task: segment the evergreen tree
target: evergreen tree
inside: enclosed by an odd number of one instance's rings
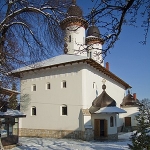
[[[8,108],[16,110],[14,109],[17,109],[18,103],[17,99],[17,95],[15,93],[9,100],[8,104]],[[16,84],[14,82],[12,85],[12,90],[16,91],[17,89],[16,88]]]
[[[150,150],[150,125],[149,121],[150,115],[150,109],[149,111],[150,107],[150,100],[146,99],[142,100],[141,105],[139,105],[139,112],[137,116],[136,117],[137,122],[138,122],[137,126],[137,130],[132,134],[130,140],[131,138],[132,144],[128,144],[130,149],[133,150]]]

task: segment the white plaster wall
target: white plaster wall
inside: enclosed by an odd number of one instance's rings
[[[24,94],[29,94],[31,98],[30,100],[29,109],[25,112],[27,116],[26,118],[22,119],[22,123],[20,127],[23,128],[45,129],[66,130],[79,130],[81,129],[80,124],[81,120],[80,119],[80,111],[82,107],[82,73],[80,69],[80,65],[70,65],[72,66],[68,66],[44,70],[41,70],[37,72],[29,72],[24,74],[21,81],[21,93]],[[68,115],[66,116],[61,116],[60,113],[60,108],[62,104],[66,104],[68,108]],[[31,106],[35,106],[37,110],[37,115],[35,116],[31,116]],[[66,80],[67,84],[67,88],[62,89],[61,86],[61,82],[62,80]],[[51,83],[51,89],[46,91],[45,87],[47,82]],[[31,91],[31,86],[36,83],[37,89],[36,91]]]
[[[90,108],[92,105],[93,100],[102,93],[102,80],[105,79],[106,79],[106,90],[107,94],[113,98],[116,102],[118,107],[120,108],[120,103],[121,105],[125,92],[125,90],[123,86],[115,81],[104,74],[91,67],[87,65],[83,66],[83,78],[82,82],[83,88],[83,106],[86,110],[86,108]],[[117,122],[118,127],[122,125],[122,119],[118,117]],[[95,81],[96,87],[97,88],[93,88],[93,84]]]
[[[92,126],[94,130],[94,120],[97,119],[103,119],[107,120],[107,124],[108,134],[116,134],[117,132],[117,125],[115,120],[116,114],[92,114]],[[114,126],[112,127],[110,127],[110,117],[113,116],[114,122]]]
[[[45,129],[64,130],[83,130],[83,121],[81,115],[81,109],[90,108],[94,99],[101,94],[102,90],[102,79],[105,78],[106,80],[106,91],[110,96],[116,100],[117,106],[121,106],[120,105],[124,96],[124,90],[122,86],[111,79],[90,66],[86,64],[78,64],[74,65],[63,66],[56,68],[39,70],[39,71],[24,73],[24,74],[21,80],[21,94],[29,94],[30,98],[30,103],[26,112],[27,117],[22,119],[22,123],[20,125],[21,128]],[[68,116],[60,116],[60,108],[63,104],[67,105],[68,111]],[[31,116],[31,106],[35,106],[37,110],[37,116]],[[63,89],[61,87],[61,82],[66,79],[67,84],[67,88]],[[46,90],[45,86],[48,81],[51,85],[51,90]],[[31,87],[35,83],[37,87],[37,91],[31,91]],[[95,88],[93,88],[93,82],[95,82]],[[118,118],[118,127],[120,123]]]
[[[105,79],[106,79],[106,84],[105,82],[106,87],[106,91],[108,95],[109,95],[116,101],[117,105],[117,107],[120,107],[120,105],[124,96],[125,90],[123,86],[99,71],[86,64],[83,67],[83,79],[82,84],[84,85],[83,94],[83,103],[85,108],[89,108],[92,104],[93,100],[102,93],[102,80]],[[96,87],[94,89],[93,87],[93,83],[95,83]]]
[[[139,110],[138,112],[138,107],[134,107],[128,106],[130,107],[123,107],[124,110],[128,112],[123,114],[122,115],[121,113],[120,118],[122,118],[122,121],[125,122],[125,119],[123,118],[127,117],[131,117],[131,126],[137,126],[137,122],[138,123],[135,118],[135,116],[138,114]]]
[[[86,54],[84,43],[85,45],[85,29],[84,27],[80,27],[80,26],[75,25],[73,26],[67,27],[65,33],[66,31],[66,38],[65,36],[66,42],[68,45],[68,54],[75,54],[85,56],[87,56],[87,52]],[[69,35],[71,35],[71,42],[69,42]]]
[[[87,46],[90,54],[91,51],[91,58],[103,66],[104,66],[104,63],[102,61],[103,57],[102,59],[102,45],[99,43],[95,43],[97,44],[93,44],[89,46],[90,45]]]

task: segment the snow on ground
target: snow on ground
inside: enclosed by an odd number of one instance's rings
[[[21,143],[21,146],[16,147],[11,150],[128,150],[128,145],[126,144],[130,143],[129,138],[131,134],[131,132],[128,133],[120,134],[119,135],[119,140],[115,141],[102,141],[104,142],[96,141],[90,141],[90,142],[78,140],[67,139],[63,139],[45,138],[34,138],[20,137],[19,139],[19,143]]]

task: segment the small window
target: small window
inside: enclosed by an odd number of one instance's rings
[[[47,90],[51,88],[50,83],[48,83],[47,82],[46,87]]]
[[[36,84],[32,85],[32,91],[36,91],[36,85],[34,85]]]
[[[64,81],[66,80],[62,81],[62,88],[66,88],[66,81]]]
[[[36,114],[36,107],[34,105],[31,110],[32,112],[31,111],[32,116],[35,116]]]
[[[61,110],[61,115],[67,115],[67,105],[62,105]]]
[[[110,118],[110,127],[113,127],[114,125],[114,120],[112,115]]]
[[[97,83],[93,82],[93,89],[96,89],[96,84]]]
[[[69,35],[69,42],[71,42],[71,35]]]
[[[90,58],[92,58],[92,52],[90,52]]]

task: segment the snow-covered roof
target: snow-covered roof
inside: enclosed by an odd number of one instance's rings
[[[125,89],[131,88],[132,87],[120,78],[101,65],[91,58],[85,57],[87,56],[73,55],[64,54],[62,55],[61,55],[54,57],[51,58],[43,61],[41,62],[36,63],[32,65],[20,68],[16,70],[13,70],[11,73],[15,75],[20,77],[20,73],[30,71],[42,69],[56,67],[60,66],[64,66],[68,64],[80,63],[80,62],[84,63],[84,62],[88,64],[92,67],[96,69],[106,75],[119,83],[125,87]]]
[[[115,106],[116,107],[113,106],[111,107],[105,107],[101,108],[94,113],[100,114],[105,113],[128,113],[126,111],[120,108]]]
[[[7,109],[7,111],[5,112],[1,112],[0,110],[0,118],[11,117],[20,118],[21,117],[25,117],[27,116],[23,113],[17,110]]]
[[[61,55],[58,56],[54,57],[53,57],[49,59],[36,63],[32,65],[20,68],[16,70],[12,71],[12,73],[25,71],[35,69],[46,67],[51,66],[62,64],[76,61],[87,59],[88,58],[84,56],[74,55],[70,55],[65,54]]]
[[[0,87],[0,94],[12,95],[13,94],[20,94],[20,92],[6,88],[2,87]]]

